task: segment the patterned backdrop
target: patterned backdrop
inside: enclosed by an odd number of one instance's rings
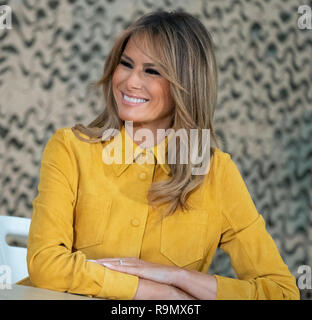
[[[32,202],[37,194],[41,156],[45,144],[57,128],[69,127],[78,122],[87,124],[100,113],[104,105],[101,93],[90,91],[88,84],[101,76],[105,60],[115,38],[124,28],[142,14],[159,8],[169,10],[184,10],[198,17],[211,32],[216,46],[216,53],[219,70],[219,95],[215,123],[221,149],[230,153],[241,172],[258,210],[265,218],[267,226],[292,274],[298,278],[298,266],[303,265],[312,265],[312,140],[312,30],[298,28],[298,6],[304,4],[312,6],[312,1],[282,0],[164,0],[160,1],[142,0],[70,0],[66,1],[48,0],[0,1],[0,5],[7,4],[12,8],[12,29],[0,29],[0,214],[27,217],[32,216]],[[235,277],[228,255],[218,250],[209,272]],[[311,299],[311,290],[301,290],[302,299]]]

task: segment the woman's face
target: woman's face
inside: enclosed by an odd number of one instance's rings
[[[170,127],[170,121],[173,108],[173,100],[171,99],[169,81],[160,75],[150,59],[135,45],[134,41],[130,38],[121,57],[120,62],[116,68],[113,76],[112,83],[114,97],[117,104],[119,117],[123,120],[128,121],[133,121],[133,126],[139,128],[139,127],[152,129],[162,128],[166,129]],[[143,100],[132,100],[134,99],[145,99]]]

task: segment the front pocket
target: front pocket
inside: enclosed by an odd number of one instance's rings
[[[161,238],[160,249],[161,253],[179,267],[183,267],[199,260],[203,259],[205,247],[205,234],[206,234],[208,225],[207,220],[207,215],[201,211],[193,210],[186,213],[176,213],[162,220],[161,229]]]
[[[104,194],[99,194],[81,193],[78,197],[77,202],[75,219],[74,230],[74,247],[78,249],[96,245],[103,243],[103,239],[105,232],[107,228],[111,210],[111,199],[107,199]]]

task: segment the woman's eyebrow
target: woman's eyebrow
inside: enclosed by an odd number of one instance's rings
[[[129,60],[130,62],[134,63],[132,59],[124,53],[122,53],[122,56]],[[151,63],[145,63],[142,65],[147,66],[153,66],[154,68],[155,64]]]

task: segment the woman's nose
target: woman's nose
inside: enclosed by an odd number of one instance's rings
[[[133,88],[140,89],[142,87],[143,83],[143,79],[140,77],[139,72],[135,71],[131,71],[133,72],[130,72],[126,81],[127,83],[128,88]]]

